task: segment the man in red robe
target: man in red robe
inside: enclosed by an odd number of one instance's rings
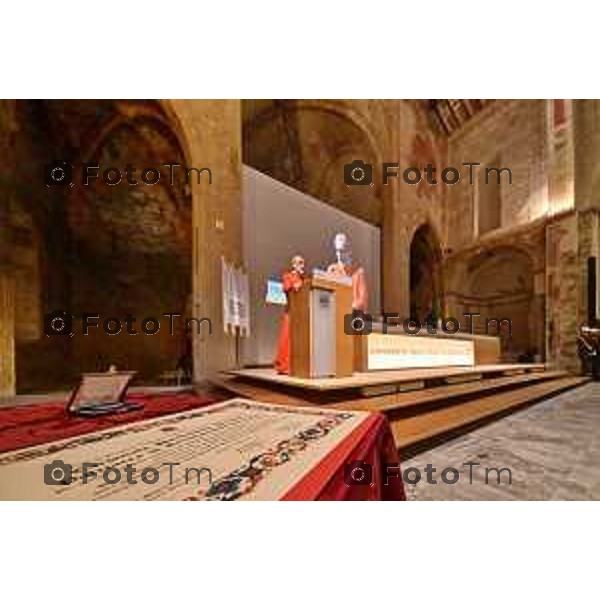
[[[305,275],[305,262],[302,256],[297,255],[292,258],[290,270],[285,272],[282,277],[283,289],[286,294],[288,301],[281,323],[279,337],[278,350],[274,365],[278,374],[289,374],[290,370],[290,332],[289,309],[289,298],[291,294],[300,290],[303,284]]]

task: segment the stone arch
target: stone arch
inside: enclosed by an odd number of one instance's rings
[[[343,180],[344,165],[358,159],[376,166],[373,173],[374,181],[378,174],[381,156],[375,137],[371,133],[366,119],[357,111],[345,105],[324,101],[273,101],[269,103],[258,104],[254,111],[247,110],[243,128],[243,162],[283,182],[357,217],[378,225],[383,221],[384,198],[389,192],[377,185],[369,186],[347,186]]]
[[[164,313],[186,315],[192,292],[192,211],[191,192],[180,172],[169,182],[162,165],[168,163],[187,164],[182,146],[162,111],[145,106],[140,110],[120,112],[96,131],[82,157],[85,162],[99,162],[101,172],[105,165],[115,166],[123,172],[127,163],[133,164],[137,170],[133,177],[139,182],[134,187],[123,181],[117,186],[109,186],[98,180],[84,189],[73,187],[69,198],[68,221],[71,237],[71,253],[77,260],[71,267],[71,293],[74,313],[82,313],[90,304],[98,306],[91,311],[124,320],[131,314],[137,321],[135,337],[124,333],[111,337],[99,328],[91,331],[88,339],[74,338],[75,353],[80,370],[105,368],[107,363],[136,371],[144,383],[159,383],[161,372],[174,369],[180,356],[189,351],[182,320],[178,318],[172,333]],[[145,185],[140,178],[140,170],[160,167],[161,177],[156,185]],[[140,331],[141,321],[150,318],[158,320],[162,326],[157,334],[149,336]]]
[[[442,252],[440,240],[435,230],[429,223],[425,222],[415,228],[412,233],[409,252],[410,310],[410,316],[423,322],[430,314],[436,319],[444,317],[444,296],[442,270]]]
[[[327,112],[349,121],[358,129],[368,142],[368,146],[373,151],[378,162],[381,162],[382,158],[380,154],[378,141],[371,131],[369,121],[365,118],[361,112],[353,108],[351,104],[341,104],[335,101],[327,100],[298,100],[295,105],[300,109]]]
[[[101,127],[90,139],[87,148],[81,153],[82,163],[100,163],[98,178],[85,187],[72,187],[69,199],[69,222],[74,232],[89,234],[89,229],[94,227],[98,248],[105,248],[110,244],[98,234],[97,226],[109,212],[129,208],[132,225],[128,236],[121,236],[127,241],[139,247],[140,241],[136,235],[139,228],[133,221],[142,219],[145,213],[156,207],[156,201],[148,202],[150,192],[156,192],[163,202],[158,219],[146,229],[145,236],[154,229],[154,245],[157,252],[172,244],[177,250],[177,245],[182,246],[186,254],[191,257],[190,243],[191,191],[186,184],[182,167],[173,167],[173,182],[169,182],[169,168],[162,166],[168,163],[186,165],[183,148],[176,134],[171,130],[167,121],[159,114],[146,110],[140,113],[119,114]],[[132,177],[139,182],[136,186],[127,185],[124,174],[120,184],[113,186],[103,185],[101,173],[107,164],[119,168],[123,174],[126,163],[132,163],[136,171]],[[143,167],[161,168],[161,178],[156,185],[148,186],[139,181]],[[145,196],[145,201],[132,205],[131,200],[137,196]],[[172,222],[172,230],[169,234],[163,230],[168,222]],[[98,195],[108,196],[109,202],[98,202]],[[100,204],[100,210],[91,215],[95,204]]]
[[[473,318],[474,333],[486,333],[486,319],[510,319],[512,336],[509,336],[509,328],[505,323],[501,330],[502,348],[506,358],[533,360],[535,355],[541,355],[543,351],[535,329],[536,321],[545,319],[543,314],[537,314],[538,308],[535,302],[534,280],[535,264],[531,256],[524,250],[511,246],[505,245],[488,252],[482,252],[472,257],[467,264],[463,286],[463,300],[464,312],[475,312],[482,316]],[[491,324],[487,332],[492,335],[496,333],[496,326]]]
[[[167,104],[151,101],[30,101],[21,106],[23,133],[21,139],[29,140],[22,163],[42,165],[59,158],[75,165],[75,186],[50,189],[35,179],[32,184],[40,187],[23,196],[35,198],[41,239],[39,257],[43,268],[39,280],[40,316],[59,308],[77,316],[84,312],[99,313],[101,318],[118,317],[122,323],[129,312],[136,318],[137,337],[122,333],[111,338],[99,327],[83,338],[80,331],[71,339],[47,338],[41,324],[34,336],[31,318],[27,320],[29,329],[18,336],[16,352],[17,387],[19,392],[40,391],[71,385],[81,372],[106,368],[111,364],[138,371],[142,383],[156,383],[162,371],[174,369],[179,357],[188,349],[182,323],[176,323],[173,336],[162,313],[169,312],[192,315],[188,308],[192,297],[192,213],[191,192],[179,183],[141,188],[122,183],[119,191],[95,186],[81,186],[81,162],[100,162],[102,172],[106,162],[123,170],[126,162],[160,165],[164,162],[176,162],[189,166],[189,151],[178,121]],[[160,332],[156,337],[140,334],[140,320],[150,317],[160,319]]]

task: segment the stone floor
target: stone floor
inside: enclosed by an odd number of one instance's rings
[[[415,456],[403,463],[404,478],[416,478],[419,473],[407,469],[414,468],[420,470],[421,480],[417,485],[406,484],[407,497],[413,500],[600,500],[600,383],[590,383],[545,401],[449,442]],[[445,468],[455,468],[460,474],[457,483],[443,483],[441,473]],[[425,468],[429,464],[437,470],[430,475],[431,480],[437,480],[437,485],[428,483]],[[510,469],[513,481],[509,484],[509,471],[501,471],[499,483],[495,469]],[[456,474],[449,470],[446,474],[447,481],[451,481]],[[481,466],[465,466],[469,461]]]

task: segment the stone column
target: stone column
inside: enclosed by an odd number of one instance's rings
[[[566,102],[565,122],[559,129],[554,126],[553,119],[549,120],[550,161],[549,168],[549,197],[550,213],[564,214],[547,227],[546,235],[547,317],[547,360],[559,368],[578,371],[580,363],[577,353],[576,337],[578,326],[587,320],[587,260],[591,255],[600,259],[599,229],[600,190],[600,100],[574,100]]]
[[[16,395],[15,354],[14,321],[14,282],[12,278],[7,275],[0,272],[0,403],[7,399]]]
[[[13,246],[9,224],[9,215],[11,208],[11,197],[14,193],[8,175],[14,172],[14,155],[13,146],[14,136],[18,131],[16,111],[16,100],[0,100],[0,404],[6,399],[16,395],[15,338],[15,290],[11,261]]]
[[[540,356],[545,357],[546,344],[545,323],[546,314],[545,271],[544,270],[534,273],[534,288],[530,306],[530,340]]]
[[[242,237],[241,164],[241,104],[239,100],[174,100],[167,103],[178,120],[189,168],[210,168],[212,175],[212,186],[204,179],[201,184],[191,183],[193,208],[193,313],[194,318],[209,318],[212,323],[212,335],[204,326],[200,335],[193,333],[194,379],[198,383],[218,371],[235,368],[235,338],[224,333],[222,315],[221,272],[221,257],[239,266],[243,260]]]
[[[385,312],[398,313],[402,319],[409,316],[410,283],[409,278],[409,258],[410,248],[407,242],[402,220],[395,205],[396,199],[390,198],[384,204],[384,211],[382,231],[382,237],[383,243],[380,268],[383,278],[383,289],[382,306]]]

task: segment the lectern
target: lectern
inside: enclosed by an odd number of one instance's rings
[[[344,317],[352,312],[352,302],[353,296],[351,280],[314,274],[305,280],[302,289],[289,295],[290,341],[290,374],[295,377],[306,378],[333,377],[344,377],[353,375],[354,357],[354,336],[344,334]]]

